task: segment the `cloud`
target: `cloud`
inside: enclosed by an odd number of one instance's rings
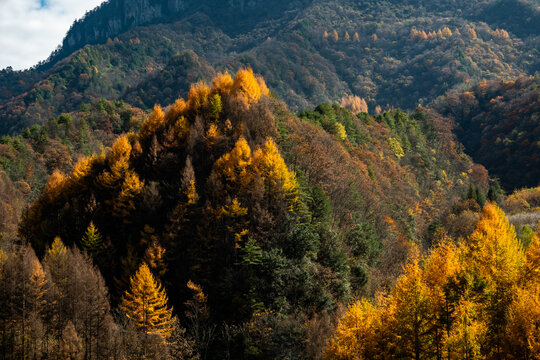
[[[54,49],[60,44],[71,25],[75,20],[82,17],[88,11],[99,5],[104,0],[86,0],[82,1],[72,0],[0,0],[0,70],[10,65],[15,69],[26,69],[47,58]]]

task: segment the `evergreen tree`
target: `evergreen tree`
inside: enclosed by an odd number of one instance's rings
[[[81,240],[81,248],[84,250],[92,257],[96,256],[100,251],[103,241],[102,237],[95,225],[91,221],[85,234]]]

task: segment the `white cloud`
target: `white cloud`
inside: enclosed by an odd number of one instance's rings
[[[0,0],[0,70],[10,65],[15,69],[26,69],[47,58],[50,54],[61,42],[74,20],[82,17],[88,11],[99,5],[104,0]],[[46,6],[41,6],[43,1]]]

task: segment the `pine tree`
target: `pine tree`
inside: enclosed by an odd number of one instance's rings
[[[216,93],[212,97],[210,103],[209,112],[209,116],[213,121],[217,121],[218,120],[222,110],[222,100],[220,95]]]
[[[98,230],[92,222],[90,222],[85,234],[81,240],[80,244],[82,249],[84,250],[92,257],[96,256],[99,252],[103,243],[102,237]]]
[[[120,308],[125,312],[127,317],[135,322],[135,325],[146,334],[154,334],[159,335],[165,339],[169,337],[172,331],[172,308],[168,308],[167,303],[168,299],[165,290],[156,280],[146,264],[142,264],[134,276],[130,279],[130,289],[125,292]]]

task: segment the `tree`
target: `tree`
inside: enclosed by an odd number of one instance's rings
[[[156,130],[162,126],[165,122],[165,115],[162,109],[159,105],[156,105],[153,110],[151,114],[145,121],[142,125],[139,133],[141,138],[142,139],[146,139],[156,132]],[[191,89],[190,92],[191,94]]]
[[[481,352],[481,348],[487,329],[486,325],[479,318],[478,312],[474,303],[470,301],[464,300],[456,307],[455,321],[450,332],[445,339],[445,344],[448,350],[448,358],[454,360],[477,360],[484,359]]]
[[[347,108],[348,109],[355,114],[362,113],[366,113],[368,112],[368,108],[367,104],[365,100],[355,95],[347,95],[342,97],[341,102],[341,107]]]
[[[336,30],[333,30],[332,33],[331,37],[334,42],[338,42],[339,40],[339,36]]]
[[[93,222],[90,222],[85,234],[81,240],[80,244],[82,249],[84,250],[92,257],[96,256],[99,252],[103,243],[103,239],[97,228],[95,226]]]
[[[216,121],[218,120],[222,110],[222,101],[221,96],[217,93],[212,96],[210,103],[209,111],[208,111],[210,119],[214,120],[212,121]]]
[[[522,246],[516,236],[514,228],[509,222],[504,213],[497,205],[489,204],[485,207],[473,233],[469,237],[466,250],[467,270],[470,274],[475,274],[479,279],[475,282],[482,281],[486,282],[487,303],[485,307],[488,319],[489,330],[487,336],[488,348],[493,356],[500,357],[503,349],[504,330],[508,315],[508,310],[513,298],[525,264],[525,256]]]
[[[150,271],[149,267],[143,263],[130,281],[130,289],[125,292],[120,309],[124,311],[127,317],[133,321],[138,329],[142,330],[145,335],[150,334],[160,335],[163,339],[167,339],[171,335],[172,329],[172,308],[167,307],[167,296],[165,290],[156,280]]]
[[[71,321],[69,321],[66,326],[62,333],[61,350],[61,355],[63,359],[74,360],[82,360],[84,356],[82,340],[77,333],[75,327]]]
[[[376,335],[379,329],[381,320],[377,307],[367,300],[362,300],[354,303],[349,306],[345,315],[339,322],[334,336],[329,342],[324,355],[325,359],[340,360],[357,360],[370,359],[369,354],[376,352],[377,343],[377,339]]]
[[[260,80],[254,74],[252,68],[244,69],[238,71],[235,76],[234,81],[232,88],[233,94],[243,99],[248,105],[253,103],[258,102],[262,95],[267,95],[268,90],[264,83],[264,88],[266,93],[263,92],[259,84]]]
[[[430,331],[436,318],[436,313],[433,312],[433,299],[429,288],[424,280],[423,272],[419,263],[419,259],[413,258],[405,268],[404,273],[399,279],[390,296],[389,303],[390,312],[394,315],[393,326],[395,338],[392,344],[392,346],[402,358],[421,359],[426,358],[430,354],[435,352],[433,348],[434,342],[433,335]]]

